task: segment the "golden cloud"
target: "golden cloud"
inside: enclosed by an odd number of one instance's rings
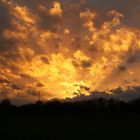
[[[38,98],[36,92],[41,92],[44,99],[48,99],[56,97],[59,98],[71,97],[75,96],[74,92],[78,94],[83,93],[89,96],[90,91],[111,89],[119,86],[126,87],[127,85],[126,80],[131,81],[137,79],[134,83],[134,85],[139,84],[138,74],[140,74],[137,68],[139,68],[139,59],[138,55],[140,50],[140,29],[131,27],[121,23],[121,19],[125,18],[122,13],[115,10],[108,11],[106,15],[106,19],[99,24],[98,21],[100,17],[100,13],[93,9],[82,9],[75,11],[70,11],[65,13],[65,3],[56,2],[50,3],[54,6],[47,7],[41,4],[35,8],[36,12],[27,6],[22,6],[15,2],[2,1],[1,7],[7,7],[8,11],[5,11],[5,14],[9,15],[9,19],[5,19],[5,24],[8,20],[9,25],[2,28],[3,29],[0,33],[1,48],[0,49],[0,76],[4,77],[1,79],[8,79],[13,82],[10,84],[0,82],[0,92],[2,93],[6,92],[5,95],[11,97],[9,98],[22,97],[28,99],[32,99]],[[18,90],[12,87],[17,87],[20,86],[20,89]],[[82,5],[86,3],[86,1],[82,1]],[[22,94],[22,89],[25,89]]]

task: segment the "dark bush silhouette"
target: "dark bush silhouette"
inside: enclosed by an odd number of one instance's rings
[[[127,102],[122,101],[113,99],[107,99],[109,100],[102,98],[97,98],[99,99],[94,99],[86,101],[82,101],[68,102],[64,102],[57,100],[49,101],[45,103],[45,102],[40,101],[40,100],[33,104],[28,104],[20,106],[16,106],[12,105],[9,99],[4,99],[6,100],[1,101],[0,106],[0,114],[38,114],[57,113],[79,113],[83,112],[88,113],[95,113],[114,112],[140,112],[140,99],[135,100]]]
[[[8,113],[12,114],[13,112],[16,108],[16,106],[12,105],[9,99],[4,99],[6,100],[1,101],[0,106],[0,114],[3,114]]]

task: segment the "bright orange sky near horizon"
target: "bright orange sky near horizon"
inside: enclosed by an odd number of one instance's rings
[[[43,100],[47,100],[53,98],[60,98],[73,97],[77,94],[83,93],[88,95],[93,91],[97,90],[101,91],[113,89],[120,87],[125,88],[133,86],[139,86],[140,82],[139,76],[140,58],[140,22],[138,9],[140,8],[140,4],[139,0],[134,0],[133,5],[128,0],[122,3],[115,0],[116,6],[108,0],[108,3],[104,0],[105,8],[99,1],[85,0],[78,0],[74,1],[66,0],[55,1],[43,0],[30,1],[26,0],[0,0],[0,98],[9,98],[18,102],[27,101],[32,101],[37,100],[39,91]]]

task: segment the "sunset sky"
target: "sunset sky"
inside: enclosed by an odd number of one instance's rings
[[[42,100],[48,100],[54,98],[58,98],[63,99],[67,97],[71,98],[81,93],[87,95],[89,95],[96,90],[101,91],[105,91],[109,94],[113,94],[112,90],[120,87],[124,90],[140,86],[140,0],[0,0],[0,99],[9,98],[17,103],[34,101],[38,99],[38,95],[40,92]]]

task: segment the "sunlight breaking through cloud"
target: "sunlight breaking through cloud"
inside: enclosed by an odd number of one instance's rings
[[[0,90],[1,98],[10,98],[14,100],[22,99],[27,100],[36,100],[38,97],[38,92],[40,92],[43,99],[46,100],[53,98],[60,98],[73,97],[77,94],[81,94],[90,95],[91,91],[99,90],[100,91],[105,91],[121,87],[125,89],[129,86],[138,86],[140,82],[139,76],[140,56],[139,58],[140,48],[140,31],[139,27],[129,25],[125,20],[130,21],[129,17],[126,17],[126,13],[122,10],[112,9],[106,10],[104,17],[102,16],[102,12],[98,6],[94,8],[90,7],[88,2],[82,1],[79,3],[68,1],[46,1],[40,0],[35,2],[26,0],[20,1],[15,0],[11,1],[7,0],[0,0]],[[91,0],[90,3],[94,3]]]

